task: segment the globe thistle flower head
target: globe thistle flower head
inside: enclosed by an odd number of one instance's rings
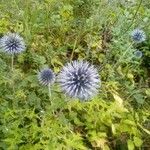
[[[87,100],[91,98],[92,97],[97,94],[99,86],[100,86],[100,81],[98,73],[96,69],[92,64],[91,66],[88,62],[80,61],[74,61],[70,63],[69,63],[65,66],[64,66],[62,70],[58,76],[58,82],[59,82],[62,89],[65,93],[71,97],[80,99],[81,100]]]
[[[144,54],[140,51],[138,50],[134,52],[135,57],[137,58],[141,58],[143,55]]]
[[[3,36],[0,40],[0,48],[2,49],[7,53],[12,54],[16,54],[20,53],[25,50],[26,47],[24,41],[22,37],[16,33],[7,33],[7,34]]]
[[[131,34],[131,36],[132,40],[138,43],[140,43],[146,40],[146,36],[144,31],[139,29],[134,29]]]
[[[55,80],[55,76],[54,72],[50,69],[44,69],[39,73],[38,77],[39,81],[42,85],[48,86],[49,84],[52,85],[53,84]]]

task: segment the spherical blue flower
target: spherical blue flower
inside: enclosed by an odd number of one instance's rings
[[[26,46],[25,48],[25,44],[24,41],[22,37],[16,33],[9,33],[5,35],[0,39],[0,48],[4,50],[6,52],[10,54],[15,54],[20,53],[25,50]]]
[[[53,84],[55,80],[55,76],[54,72],[50,69],[44,69],[39,73],[38,77],[39,81],[42,85],[48,86],[49,84],[52,85]]]
[[[80,61],[74,61],[70,63],[69,63],[65,66],[64,66],[62,70],[58,76],[58,82],[59,82],[62,89],[65,93],[71,97],[76,98],[78,98],[82,100],[87,100],[89,99],[96,94],[97,94],[99,86],[100,86],[100,81],[98,73],[96,69],[92,64],[91,66],[88,62]]]
[[[144,31],[139,29],[134,29],[131,34],[131,36],[132,40],[138,43],[140,43],[146,40],[146,36]]]
[[[138,50],[134,52],[135,57],[137,58],[141,58],[143,55],[144,54],[140,51]]]

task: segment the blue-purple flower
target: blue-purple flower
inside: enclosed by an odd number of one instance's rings
[[[100,82],[99,75],[96,68],[92,65],[85,61],[74,61],[70,63],[67,63],[66,67],[65,65],[58,76],[58,82],[59,82],[62,89],[65,93],[71,97],[80,99],[81,100],[87,100],[91,98],[95,95],[96,95],[100,86]]]
[[[146,40],[146,36],[144,31],[140,29],[134,29],[131,34],[131,37],[134,42],[140,43]]]
[[[54,83],[55,79],[55,75],[53,71],[51,69],[47,68],[45,69],[44,69],[39,73],[38,77],[39,81],[41,84],[46,86],[51,85]]]
[[[22,52],[25,51],[26,48],[24,40],[19,34],[15,33],[7,33],[7,34],[3,36],[0,40],[0,48],[5,52],[11,54],[17,54]]]
[[[135,57],[137,58],[141,58],[143,55],[144,54],[140,51],[138,50],[134,52]]]

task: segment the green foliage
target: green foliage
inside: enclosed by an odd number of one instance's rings
[[[14,70],[12,73],[10,65],[11,61],[11,56],[7,55],[0,51],[0,145],[0,149],[5,150],[64,150],[88,150],[92,149],[113,150],[120,150],[149,149],[150,133],[150,83],[149,79],[150,63],[150,42],[149,38],[150,28],[149,24],[150,16],[149,2],[145,0],[130,1],[116,0],[58,0],[28,0],[24,1],[18,0],[1,0],[0,7],[0,36],[10,31],[18,32],[24,37],[27,47],[27,51],[14,57]],[[102,81],[102,85],[98,96],[87,102],[80,102],[67,97],[62,94],[57,84],[52,87],[52,95],[51,100],[48,96],[48,89],[39,85],[37,77],[38,70],[49,65],[57,74],[65,63],[77,59],[82,59],[87,60],[93,64],[98,68]],[[136,44],[131,41],[130,36],[131,31],[136,27],[140,27],[145,31],[147,38],[145,42],[140,44]],[[140,60],[135,58],[134,53],[137,49],[143,52],[143,56]]]

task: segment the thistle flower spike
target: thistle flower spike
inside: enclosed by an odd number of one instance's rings
[[[142,51],[138,50],[134,52],[135,57],[137,58],[141,58],[143,55]]]
[[[38,75],[39,82],[43,85],[47,86],[52,85],[55,81],[55,75],[53,71],[51,69],[47,68],[42,70],[41,70]]]
[[[96,69],[94,66],[85,61],[72,61],[71,63],[67,63],[63,68],[58,76],[58,81],[60,84],[62,91],[63,91],[68,95],[71,97],[80,99],[81,100],[87,100],[91,98],[95,95],[97,94],[99,86],[100,86],[100,81],[98,73]]]
[[[23,52],[25,49],[26,48],[24,40],[19,34],[15,33],[7,33],[7,34],[3,36],[0,40],[0,48],[5,52],[9,54],[17,54]]]
[[[146,36],[144,31],[140,29],[134,29],[131,33],[131,37],[134,42],[140,43],[146,40]]]

